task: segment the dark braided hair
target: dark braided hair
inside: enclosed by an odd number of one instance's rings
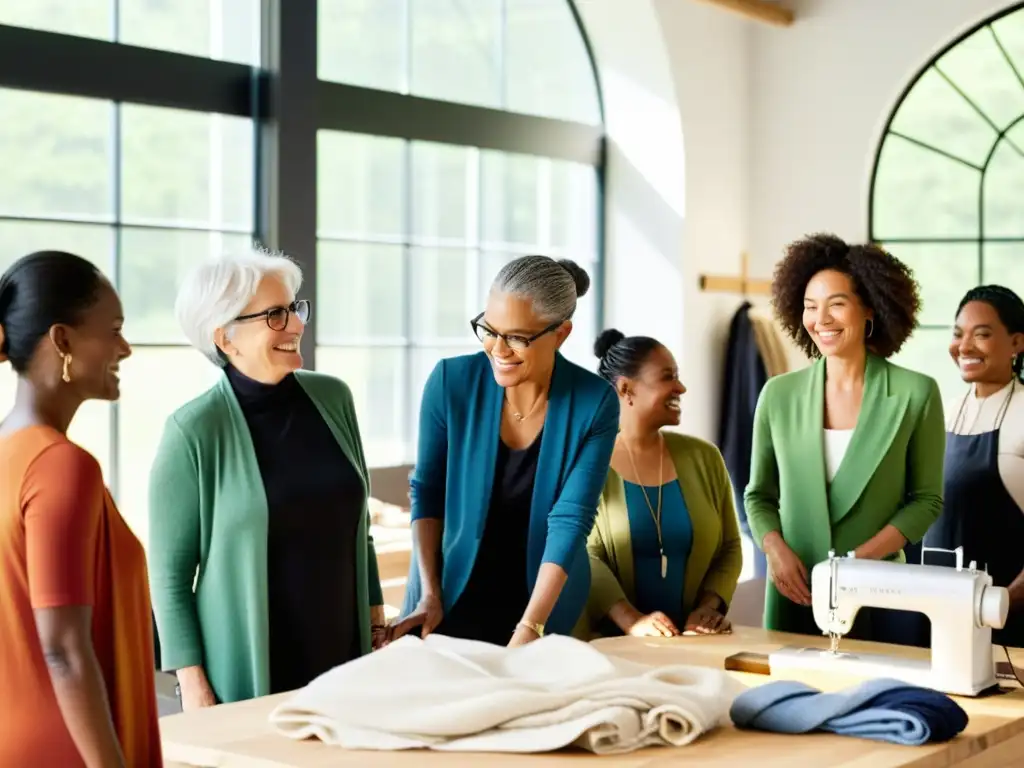
[[[1012,290],[1000,285],[983,285],[971,289],[964,295],[957,308],[956,315],[958,316],[966,304],[977,301],[985,303],[992,307],[1007,330],[1011,334],[1019,333],[1024,334],[1024,301]],[[1019,352],[1015,357],[1012,364],[1012,372],[1020,381],[1024,382],[1024,352]]]
[[[642,336],[627,337],[617,329],[606,329],[598,337],[594,345],[594,353],[599,359],[598,374],[608,381],[614,384],[619,377],[635,378],[651,353],[663,345],[652,337]]]

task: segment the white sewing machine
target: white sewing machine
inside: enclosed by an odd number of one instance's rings
[[[813,566],[811,578],[812,609],[816,624],[831,639],[831,650],[788,647],[768,655],[772,675],[795,669],[842,673],[864,678],[890,677],[950,694],[975,696],[996,684],[991,635],[992,629],[1004,626],[1010,601],[1007,589],[993,586],[991,575],[977,569],[974,562],[964,569],[962,549],[957,551],[956,568],[853,558],[853,554],[838,558],[831,551],[828,560]],[[889,655],[838,651],[839,639],[850,631],[859,609],[873,607],[922,612],[931,620],[931,661]]]

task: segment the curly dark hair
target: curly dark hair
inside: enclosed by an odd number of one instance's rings
[[[803,325],[804,292],[812,277],[823,270],[834,270],[848,276],[852,281],[855,292],[865,307],[873,311],[873,319],[867,344],[874,353],[887,358],[897,353],[917,327],[921,303],[918,286],[910,269],[901,261],[876,244],[851,245],[833,234],[822,233],[809,236],[788,245],[785,255],[775,268],[772,286],[772,304],[782,326],[797,345],[809,358],[820,357],[820,352]]]

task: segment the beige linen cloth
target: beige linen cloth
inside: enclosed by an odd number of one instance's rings
[[[724,672],[715,669],[681,665],[654,667],[607,656],[590,644],[565,636],[548,636],[515,649],[431,634],[425,641],[408,635],[382,649],[326,672],[271,713],[270,722],[279,733],[294,739],[314,738],[346,749],[391,750],[426,748],[436,750],[523,753],[545,752],[571,745],[599,754],[619,754],[654,745],[683,746],[728,720],[729,706],[743,687]]]

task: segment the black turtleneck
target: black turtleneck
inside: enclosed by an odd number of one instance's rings
[[[303,687],[320,674],[361,654],[355,583],[355,538],[366,498],[360,476],[342,450],[319,411],[293,374],[272,386],[248,378],[228,364],[226,372],[249,427],[266,494],[268,510],[268,579],[271,693],[285,692]]]

